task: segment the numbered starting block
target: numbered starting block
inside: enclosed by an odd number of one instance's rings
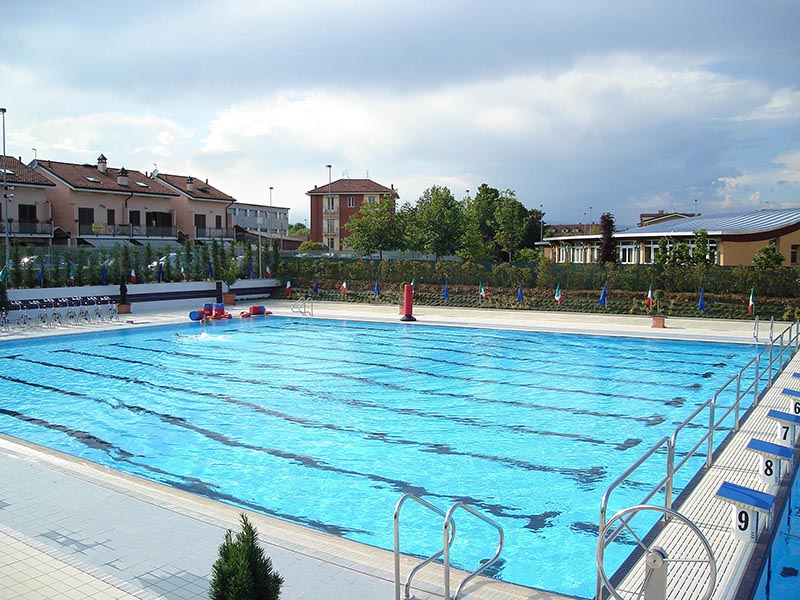
[[[788,473],[791,469],[791,462],[793,450],[789,447],[758,439],[752,438],[747,445],[747,449],[755,452],[758,456],[758,469],[762,483],[773,485],[778,484],[783,473]],[[783,462],[787,463],[784,469]]]
[[[777,421],[777,443],[794,449],[796,438],[796,434],[797,426],[800,425],[800,415],[793,414],[772,409],[767,414],[768,417]]]
[[[719,488],[716,495],[732,504],[732,531],[734,539],[738,541],[755,542],[758,538],[760,527],[760,514],[766,515],[765,528],[769,529],[769,521],[775,499],[774,495],[769,494],[726,481]]]

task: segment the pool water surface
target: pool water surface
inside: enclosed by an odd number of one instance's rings
[[[503,525],[506,541],[501,561],[487,574],[510,582],[587,598],[594,594],[594,554],[600,498],[608,485],[661,437],[668,434],[754,355],[753,346],[328,320],[271,318],[64,336],[0,344],[0,428],[2,432],[169,485],[368,544],[391,549],[393,508],[403,493],[412,492],[445,510],[461,500]],[[484,524],[460,516],[451,558],[460,567],[472,569],[495,551],[496,534]],[[441,519],[407,504],[403,514],[402,551],[426,556],[441,547]],[[656,469],[617,491],[609,513],[640,501],[643,491],[664,475]],[[695,468],[685,468],[678,477],[676,495],[705,458],[698,454]],[[625,547],[607,554],[607,572],[624,559]]]

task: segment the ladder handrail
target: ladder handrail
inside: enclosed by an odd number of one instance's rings
[[[427,508],[443,517],[448,516],[445,511],[427,501],[412,493],[406,493],[399,500],[396,505],[393,518],[394,522],[394,559],[395,581],[395,600],[401,600],[399,533],[399,521],[400,511],[406,500],[412,500]],[[419,570],[437,559],[445,553],[445,549],[443,548],[418,564],[410,572],[408,578],[405,584],[405,593],[404,598],[408,599],[410,595],[410,589],[413,578]],[[455,536],[455,524],[453,524],[450,539],[446,546],[451,545]]]
[[[493,557],[469,574],[462,580],[457,588],[452,600],[457,600],[465,584],[471,579],[496,562],[500,555],[503,547],[504,539],[504,533],[502,527],[493,520],[477,511],[462,501],[458,501],[451,506],[446,515],[444,525],[443,540],[446,542],[448,538],[448,533],[452,526],[452,531],[454,531],[455,523],[452,518],[455,511],[460,508],[465,510],[497,529],[499,536],[498,546]],[[443,543],[444,553],[444,592],[445,600],[451,600],[450,594],[450,577],[449,544]]]
[[[301,314],[303,316],[313,316],[313,299],[311,296],[298,298],[291,307],[291,311]],[[305,308],[308,304],[309,308]]]

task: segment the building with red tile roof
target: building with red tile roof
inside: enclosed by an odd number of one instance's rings
[[[7,187],[4,191],[7,195],[8,215],[2,214],[3,206],[0,204],[0,234],[5,238],[7,228],[9,241],[17,240],[26,244],[48,244],[52,240],[53,232],[51,206],[46,196],[46,191],[56,185],[23,163],[21,159],[5,156],[5,173],[0,173],[0,179],[4,180]],[[0,166],[3,158],[0,154]]]
[[[207,241],[214,238],[229,241],[234,240],[234,233],[228,218],[228,208],[237,200],[202,179],[187,175],[164,174],[156,172],[154,177],[178,194],[172,203],[175,210],[176,222],[180,237],[185,236],[193,240]]]

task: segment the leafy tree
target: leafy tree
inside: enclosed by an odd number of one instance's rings
[[[495,231],[495,240],[502,251],[507,253],[509,263],[513,258],[514,253],[521,247],[526,235],[530,219],[528,211],[516,198],[513,190],[506,190],[500,197],[493,216],[493,223]]]
[[[209,596],[211,600],[279,600],[283,578],[273,569],[271,560],[259,545],[257,532],[244,513],[241,514],[242,531],[233,536],[230,530],[226,532],[224,541],[219,548],[219,557],[213,566]]]
[[[345,227],[350,234],[345,240],[346,245],[365,254],[371,254],[378,251],[382,260],[384,250],[397,249],[401,244],[398,231],[395,225],[394,204],[387,198],[382,202],[371,204],[367,203],[362,205],[357,216],[349,220]]]
[[[693,257],[693,263],[696,265],[706,265],[715,264],[716,258],[714,250],[709,248],[708,232],[704,229],[699,229],[701,230],[694,231],[695,241]]]
[[[473,206],[483,239],[485,243],[493,242],[495,234],[494,223],[494,217],[501,195],[498,189],[490,187],[485,183],[479,187],[475,196],[471,203]]]
[[[305,252],[323,251],[326,248],[321,242],[308,241],[302,242],[298,248],[298,251]]]
[[[462,221],[461,206],[447,187],[435,185],[425,191],[418,201],[416,208],[417,223],[422,250],[437,257],[455,254],[458,248],[463,228]]]
[[[295,237],[307,237],[310,235],[310,231],[304,223],[294,223],[289,226],[288,231],[288,235]]]
[[[408,250],[422,252],[424,252],[420,230],[416,223],[417,215],[417,208],[406,201],[401,207],[395,215],[395,225],[397,229],[398,241],[398,250],[404,251]]]
[[[617,253],[616,242],[613,237],[615,229],[615,220],[613,214],[607,212],[602,214],[600,218],[601,234],[601,243],[599,251],[598,262],[603,263],[617,263]]]
[[[780,267],[786,259],[781,253],[777,251],[775,243],[773,242],[767,246],[761,247],[756,251],[752,262],[760,269],[767,269]]]
[[[693,264],[693,259],[690,246],[687,242],[681,242],[674,246],[669,257],[668,264],[680,266],[687,266]]]
[[[462,236],[457,253],[463,260],[480,261],[489,261],[495,258],[494,242],[485,239],[481,229],[481,212],[474,201],[468,201],[463,210],[463,223]]]

